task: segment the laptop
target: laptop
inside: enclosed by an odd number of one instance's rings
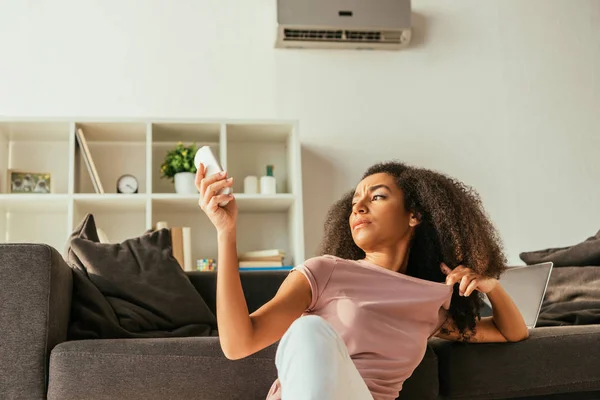
[[[547,288],[553,265],[552,261],[526,266],[510,267],[500,276],[499,283],[509,295],[521,313],[524,320],[528,328],[535,328]],[[491,316],[493,311],[488,298],[483,296],[484,306],[480,311],[482,317],[487,316]]]

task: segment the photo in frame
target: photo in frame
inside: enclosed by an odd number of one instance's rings
[[[7,179],[8,193],[26,193],[47,194],[52,193],[51,178],[51,174],[46,172],[33,172],[18,170],[13,170],[9,169]]]

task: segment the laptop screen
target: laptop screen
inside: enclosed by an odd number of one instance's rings
[[[547,262],[528,266],[510,267],[500,277],[499,282],[512,299],[521,313],[528,328],[534,328],[537,322],[542,303],[545,295],[553,264],[552,262]],[[484,296],[484,308],[480,311],[482,316],[491,316],[493,312],[492,308],[487,296]]]

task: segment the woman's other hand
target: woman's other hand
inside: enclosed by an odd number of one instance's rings
[[[460,265],[452,270],[446,264],[442,263],[441,268],[442,272],[446,275],[446,284],[452,286],[455,284],[460,282],[459,289],[459,295],[467,297],[475,290],[477,290],[482,293],[489,293],[499,284],[497,279],[485,277],[476,273],[471,269]]]
[[[231,187],[233,183],[233,177],[227,178],[227,173],[225,170],[220,174],[216,174],[205,178],[205,168],[203,164],[199,164],[195,180],[196,186],[200,193],[199,202],[200,208],[204,211],[219,233],[226,233],[235,232],[238,208],[233,194],[218,194],[220,190],[226,187]],[[229,201],[226,206],[220,208],[219,204],[225,201]]]

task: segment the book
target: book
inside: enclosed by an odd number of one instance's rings
[[[266,257],[239,257],[237,258],[241,261],[248,261],[246,262],[255,261],[282,261],[284,257],[280,256],[268,256]]]
[[[282,258],[285,257],[285,252],[281,250],[277,249],[268,249],[264,250],[249,251],[238,254],[238,260],[257,259],[263,259],[266,257],[278,257]]]
[[[156,230],[167,229],[168,229],[168,223],[165,221],[160,221],[156,223]]]
[[[279,261],[239,261],[239,267],[272,267],[283,266],[283,262],[281,260]]]
[[[178,262],[182,269],[184,269],[185,263],[184,258],[183,235],[183,231],[182,227],[171,227],[170,229],[172,246],[172,250],[173,256]]]
[[[294,267],[292,266],[282,266],[278,267],[268,267],[262,268],[258,267],[248,268],[239,268],[239,271],[249,272],[268,271],[289,271]]]
[[[184,269],[186,271],[194,271],[194,263],[192,259],[192,250],[191,231],[191,227],[183,227],[182,230],[183,247]]]
[[[103,194],[105,193],[98,174],[95,164],[93,160],[85,137],[82,129],[78,128],[76,132],[76,139],[80,149],[82,150],[82,155],[85,163],[93,185],[96,193]]]

